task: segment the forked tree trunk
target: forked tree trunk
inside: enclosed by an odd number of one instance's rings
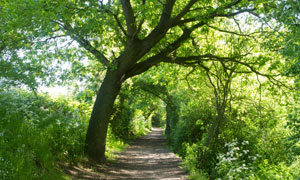
[[[116,98],[120,91],[121,87],[121,74],[116,71],[110,71],[108,70],[105,77],[103,82],[98,92],[94,106],[92,112],[86,137],[86,145],[85,149],[88,156],[91,160],[101,163],[105,162],[105,150],[107,131],[110,118],[113,111],[113,106]]]

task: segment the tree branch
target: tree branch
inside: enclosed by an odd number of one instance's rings
[[[111,14],[114,18],[118,26],[124,35],[127,37],[127,33],[118,17],[117,14],[116,14],[110,10],[110,9],[106,7],[102,4],[103,5],[99,8],[101,9],[98,9],[98,12],[102,12],[102,11],[106,13]],[[103,3],[102,1],[101,3]]]
[[[226,9],[230,8],[240,3],[242,0],[237,0],[235,1],[234,1],[230,3],[223,7]]]
[[[238,27],[240,33],[243,34],[243,32],[238,21],[234,16],[233,19],[234,21]]]
[[[174,63],[183,65],[190,66],[201,63],[202,62],[209,61],[232,62],[240,64],[248,68],[249,68],[250,71],[257,74],[261,76],[267,77],[273,80],[274,80],[274,77],[281,75],[279,74],[266,74],[259,72],[256,68],[252,66],[255,63],[248,63],[237,60],[240,59],[248,55],[248,54],[238,56],[228,57],[222,57],[210,54],[203,54],[205,55],[194,56],[182,57],[178,57],[172,58],[168,57],[163,60],[163,62],[170,63]]]
[[[189,18],[184,20],[180,20],[189,10],[197,1],[195,0],[190,0],[188,4],[182,10],[178,15],[171,19],[171,15],[173,7],[175,3],[175,0],[167,0],[164,7],[159,23],[155,28],[142,42],[142,44],[144,47],[143,51],[147,52],[158,42],[163,38],[169,29],[177,25],[182,25],[188,22],[199,21],[191,27],[183,29],[183,33],[180,37],[159,53],[153,56],[142,62],[134,64],[126,73],[126,79],[141,73],[147,70],[153,66],[158,64],[161,62],[165,62],[170,60],[169,54],[178,49],[181,44],[190,38],[191,33],[196,29],[204,25],[208,22],[207,18],[211,19],[215,17],[230,17],[250,10],[249,9],[241,10],[237,12],[224,14],[220,14],[220,9],[227,9],[232,7],[236,5],[242,1],[238,0],[218,8],[214,11],[208,14],[204,15],[202,21],[195,20],[194,18]],[[194,62],[185,61],[183,62],[172,62],[175,63],[180,63],[185,65],[189,65],[194,64]]]
[[[127,33],[123,27],[121,23],[116,14],[115,14],[111,12],[111,14],[112,14],[114,18],[117,23],[117,24],[125,36],[127,37]]]
[[[63,37],[64,37],[68,36],[64,34],[62,35],[58,35],[50,37],[40,41],[36,41],[32,43],[45,43],[49,41],[50,40]]]
[[[241,58],[246,56],[247,55],[242,55],[230,57],[224,57],[218,56],[209,53],[205,54],[196,56],[178,57],[174,57],[174,58],[169,57],[165,58],[163,62],[171,63],[175,63],[179,64],[184,63],[182,64],[189,63],[196,64],[200,62],[209,61],[236,61],[237,58]]]
[[[139,24],[136,32],[134,35],[137,36],[137,35],[141,30],[142,26],[144,22],[144,19],[142,19]]]
[[[184,79],[186,80],[188,86],[191,91],[196,92],[196,90],[191,86],[189,81],[188,78],[196,69],[195,66],[193,66],[191,71],[187,73]]]
[[[99,51],[94,47],[91,45],[89,41],[85,39],[81,36],[77,34],[69,23],[67,22],[59,23],[61,22],[55,22],[57,23],[70,34],[71,38],[72,38],[77,41],[80,45],[95,56],[99,62],[101,62],[104,66],[108,67],[109,63],[109,60]]]
[[[200,19],[204,19],[217,17],[232,17],[234,16],[245,12],[252,13],[256,9],[245,9],[232,13],[220,13],[218,12],[222,9],[229,9],[241,2],[241,0],[237,0],[224,6],[222,6],[216,9],[212,12],[203,16],[203,18],[197,18]],[[179,17],[175,17],[173,22],[172,27],[179,25],[182,25],[190,22],[194,22],[198,20],[195,18],[191,18],[180,20],[197,1],[195,0],[190,0],[189,4],[177,15]],[[176,18],[176,22],[175,20]]]
[[[160,20],[159,25],[165,22],[165,21],[169,21],[171,16],[174,5],[176,1],[177,0],[166,0],[166,4],[165,2],[164,6]]]
[[[176,0],[166,0],[166,2],[162,11],[158,25],[156,26],[144,40],[144,44],[146,44],[146,51],[150,50],[153,46],[163,38],[167,32],[172,26],[172,22],[170,19],[173,8]]]
[[[173,27],[183,25],[190,22],[193,22],[198,21],[194,18],[186,18],[188,19],[179,20],[173,23],[172,26]]]
[[[247,12],[250,13],[254,11],[256,9],[254,8],[252,9],[245,9],[232,13],[222,14],[218,14],[216,11],[216,14],[212,17],[232,17],[237,15],[240,14]]]
[[[134,65],[126,74],[126,79],[142,73],[147,70],[153,66],[158,64],[166,59],[168,55],[180,47],[180,45],[188,39],[189,39],[192,32],[196,29],[206,24],[202,23],[198,23],[188,29],[183,29],[183,32],[181,36],[176,40],[168,46],[163,50],[157,54],[153,56],[142,62],[140,62]]]
[[[235,32],[222,29],[218,28],[214,26],[208,25],[209,24],[205,25],[210,28],[214,29],[221,32],[232,34],[240,36],[248,37],[252,37],[248,34],[243,34],[242,32],[240,33]]]
[[[134,36],[137,31],[137,29],[135,19],[134,13],[131,5],[130,0],[122,0],[121,3],[122,3],[123,11],[125,17],[127,28],[128,36],[131,40],[135,38]]]
[[[198,0],[190,0],[188,3],[182,10],[178,15],[173,18],[172,19],[173,22],[177,22],[179,20],[188,13],[191,8]]]

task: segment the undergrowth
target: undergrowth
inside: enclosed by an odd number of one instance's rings
[[[4,180],[11,179],[21,180],[36,179],[69,179],[67,175],[63,173],[59,167],[57,166],[58,162],[66,162],[70,164],[76,164],[85,158],[84,149],[85,136],[91,109],[91,105],[73,100],[69,98],[55,98],[45,95],[41,95],[35,96],[31,93],[19,90],[15,90],[5,91],[1,90],[0,93],[0,178]],[[127,146],[121,139],[114,136],[109,129],[107,144],[107,153],[108,159],[113,158],[113,154],[123,149]]]

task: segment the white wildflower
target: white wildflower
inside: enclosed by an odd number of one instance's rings
[[[246,145],[250,143],[248,141],[244,141],[243,140],[242,145]]]
[[[243,150],[243,151],[246,155],[249,151],[250,150]]]

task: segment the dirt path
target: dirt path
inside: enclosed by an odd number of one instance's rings
[[[179,165],[181,161],[175,154],[170,151],[166,145],[166,141],[162,135],[162,129],[157,128],[153,128],[153,131],[147,135],[140,138],[136,140],[123,152],[119,154],[116,162],[112,163],[108,163],[104,166],[94,169],[93,172],[85,170],[84,172],[79,168],[73,168],[71,173],[74,175],[75,172],[78,175],[76,179],[98,179],[117,180],[121,179],[134,180],[150,180],[154,179],[165,180],[173,180],[186,179],[187,175],[184,171],[179,168]]]
[[[116,163],[109,165],[112,166],[112,170],[106,173],[106,179],[132,179],[136,180],[157,179],[171,180],[180,179],[185,179],[186,173],[179,168],[179,164],[182,160],[179,158],[167,148],[165,140],[162,134],[162,129],[154,128],[153,127],[153,131],[147,135],[140,138],[135,141],[123,152],[119,154],[118,159]]]

